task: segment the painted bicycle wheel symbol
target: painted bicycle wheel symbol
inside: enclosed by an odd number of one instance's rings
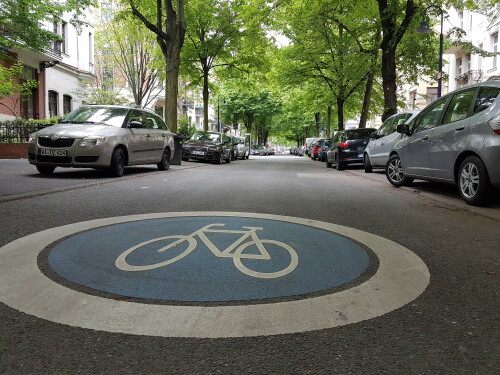
[[[210,229],[214,227],[222,227],[226,224],[210,224],[187,235],[173,235],[156,238],[143,242],[128,249],[118,256],[115,262],[117,268],[124,271],[142,271],[149,270],[165,266],[173,263],[185,257],[197,247],[198,243],[195,237],[197,236],[212,252],[215,256],[220,257],[232,258],[234,263],[238,270],[247,275],[259,278],[274,278],[281,277],[290,273],[298,266],[298,256],[295,250],[291,246],[279,241],[268,239],[260,239],[256,232],[263,229],[262,227],[248,227],[244,226],[241,228],[247,230],[234,230]],[[167,260],[153,264],[143,265],[133,265],[128,263],[126,259],[128,255],[143,247],[156,242],[170,240],[176,240],[160,248],[156,251],[160,253],[174,248],[187,241],[188,245],[186,249],[179,254]],[[264,244],[274,245],[274,249],[281,248],[289,253],[290,260],[290,264],[283,269],[273,272],[259,272],[248,268],[242,263],[242,259],[271,260],[271,256]],[[242,234],[243,235],[225,249],[221,250],[207,237],[206,233],[215,233]],[[257,247],[259,253],[251,253],[245,254],[244,251],[253,245]]]

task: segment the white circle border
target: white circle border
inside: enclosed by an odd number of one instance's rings
[[[38,232],[16,240],[0,248],[0,301],[13,308],[28,314],[57,323],[89,329],[129,334],[169,337],[219,338],[263,336],[303,332],[337,327],[378,317],[401,307],[417,298],[430,284],[430,272],[424,262],[412,251],[394,242],[376,235],[352,228],[309,219],[259,213],[217,212],[196,212],[155,213],[107,218],[75,223]],[[375,275],[361,284],[349,289],[320,296],[283,302],[246,305],[218,306],[191,306],[144,304],[137,302],[119,301],[87,294],[64,287],[45,276],[37,266],[37,256],[45,247],[62,238],[90,229],[127,222],[165,218],[207,216],[257,218],[299,224],[339,234],[359,242],[371,249],[379,259],[379,267]]]

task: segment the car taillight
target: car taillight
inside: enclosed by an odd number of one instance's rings
[[[347,142],[341,142],[339,145],[340,148],[345,148],[349,147],[349,143]]]
[[[322,147],[322,151],[326,151],[326,147]]]
[[[488,122],[489,125],[495,133],[500,135],[500,114],[499,114],[494,117]]]

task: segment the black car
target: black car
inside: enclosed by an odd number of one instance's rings
[[[338,171],[344,169],[346,165],[356,163],[362,164],[364,151],[367,145],[370,140],[370,136],[377,130],[373,128],[364,128],[362,129],[353,129],[340,131],[332,138],[331,145],[327,152],[326,163],[327,168],[331,168],[334,163]]]
[[[227,163],[231,163],[231,157],[233,146],[230,137],[229,137],[222,133],[216,132],[208,132],[198,131],[188,140],[182,145],[182,160],[187,161],[190,159],[214,162],[220,164],[225,160]]]

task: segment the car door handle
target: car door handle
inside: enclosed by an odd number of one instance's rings
[[[382,145],[384,145],[386,143],[382,141],[381,144]]]
[[[151,137],[151,135],[149,134],[146,135],[147,137]]]
[[[465,129],[465,126],[461,126],[463,127],[456,128],[455,131],[461,131]]]
[[[423,141],[429,140],[429,136],[426,136],[422,138],[422,142]]]

